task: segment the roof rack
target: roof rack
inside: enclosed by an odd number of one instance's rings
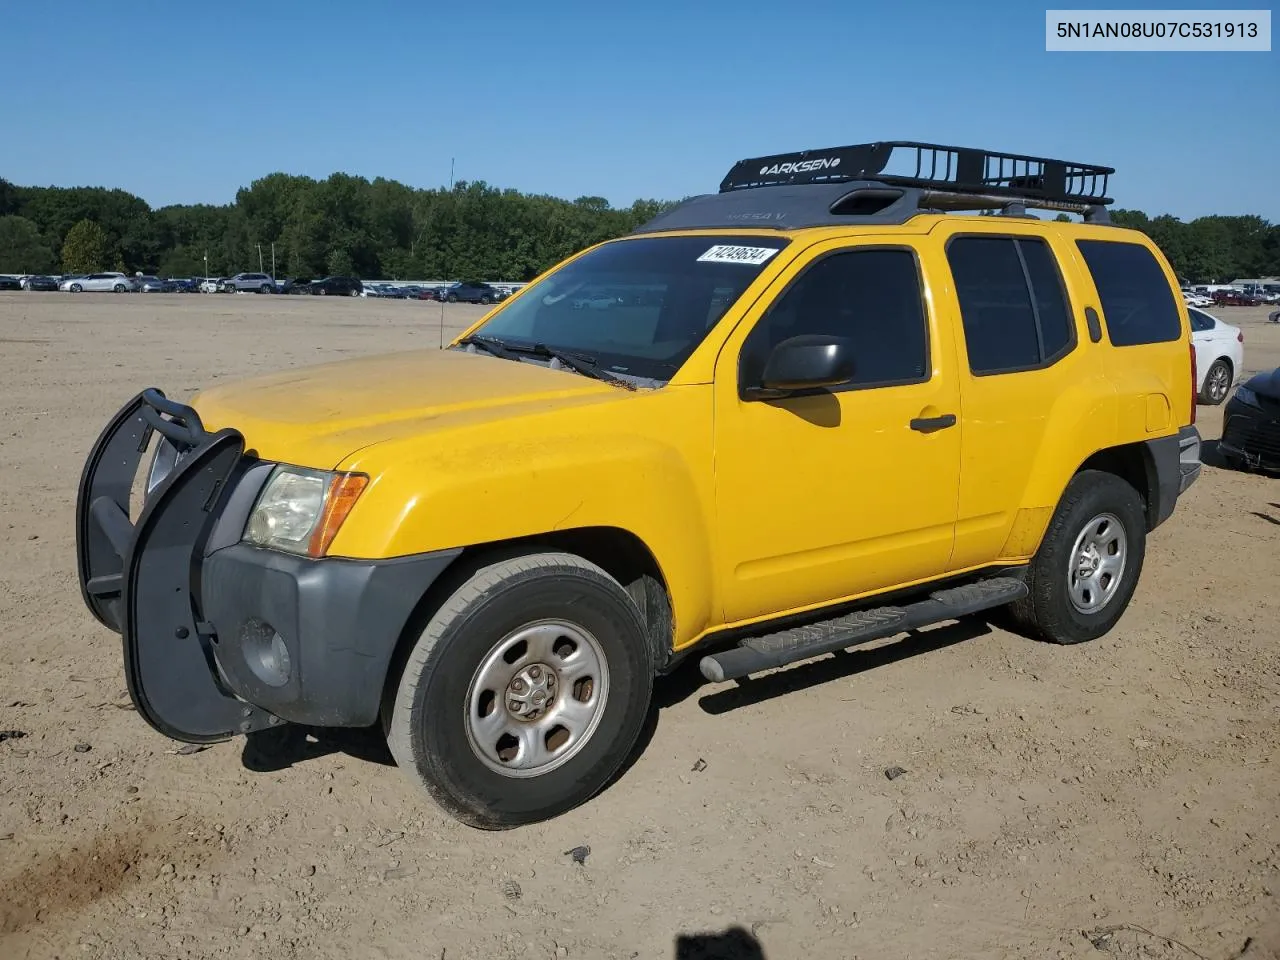
[[[739,160],[724,178],[717,193],[692,197],[632,232],[643,233],[685,229],[758,228],[785,230],[846,224],[904,224],[921,213],[987,211],[1013,217],[1025,217],[1029,208],[1076,213],[1089,223],[1109,223],[1106,205],[1114,202],[1106,193],[1112,168],[1031,156],[909,141],[887,141]]]
[[[1027,206],[1051,203],[1054,210],[1065,204],[1080,208],[1113,203],[1106,193],[1113,168],[1025,155],[910,141],[885,141],[739,160],[720,184],[720,193],[772,185],[869,180],[892,185],[918,187],[934,192],[981,197],[1019,199]],[[906,152],[906,163],[899,166],[899,172],[885,173],[898,150]]]

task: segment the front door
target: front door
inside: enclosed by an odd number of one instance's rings
[[[717,525],[726,620],[731,623],[824,604],[941,575],[950,560],[956,517],[961,445],[961,410],[951,331],[930,313],[919,255],[904,243],[843,240],[817,244],[782,276],[730,336],[716,366],[715,401]],[[776,400],[745,400],[741,388],[758,384],[766,357],[777,342],[801,334],[832,334],[852,340],[855,370],[852,384]]]

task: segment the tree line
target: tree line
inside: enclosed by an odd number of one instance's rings
[[[120,189],[17,186],[0,178],[0,273],[134,271],[165,276],[231,275],[238,272],[272,268],[272,246],[277,277],[315,277],[331,274],[365,277],[527,280],[584,246],[625,234],[673,204],[643,199],[619,210],[598,196],[569,200],[496,188],[484,182],[459,182],[450,189],[417,189],[384,177],[371,180],[338,172],[322,180],[274,172],[239,190],[230,205],[173,205],[153,209],[140,198]],[[1145,231],[1165,252],[1180,277],[1195,282],[1222,282],[1241,277],[1280,275],[1280,226],[1257,216],[1208,216],[1185,222],[1166,214],[1151,218],[1141,211],[1113,210],[1113,222]]]

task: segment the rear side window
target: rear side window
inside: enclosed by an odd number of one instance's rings
[[[960,305],[970,369],[976,375],[1017,372],[1048,366],[1069,352],[1076,343],[1075,330],[1055,258],[1045,241],[1032,237],[958,236],[948,244],[947,254]]]
[[[1102,311],[1111,343],[1117,347],[1175,341],[1181,338],[1181,323],[1176,303],[1166,276],[1150,250],[1140,244],[1118,241],[1079,240],[1077,245],[1092,275],[1101,301]]]
[[[1215,329],[1216,323],[1212,317],[1198,310],[1190,309],[1188,311],[1191,326],[1194,331],[1201,332],[1209,331]]]

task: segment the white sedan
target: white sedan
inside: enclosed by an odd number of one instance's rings
[[[1243,331],[1238,327],[1227,323],[1199,309],[1189,308],[1188,312],[1192,330],[1192,341],[1195,349],[1196,366],[1200,380],[1198,387],[1199,402],[1210,405],[1219,405],[1225,400],[1232,386],[1243,370]]]
[[[1212,298],[1198,294],[1184,291],[1184,300],[1189,307],[1206,307],[1215,305]]]

